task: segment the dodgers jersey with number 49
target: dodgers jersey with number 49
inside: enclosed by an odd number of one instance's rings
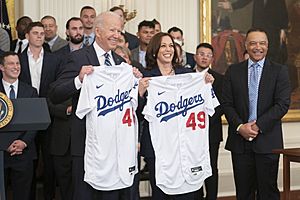
[[[127,64],[123,63],[115,66],[102,66],[94,67],[94,72],[84,77],[77,108],[76,115],[81,119],[86,115],[86,136],[84,160],[84,169],[85,171],[84,180],[94,188],[98,190],[115,190],[128,187],[132,185],[134,176],[137,172],[137,145],[138,141],[137,122],[135,111],[137,106],[138,80],[133,76],[132,67]]]
[[[169,76],[152,77],[149,82],[147,103],[143,111],[145,118],[149,123],[149,127],[151,139],[155,154],[155,169],[156,185],[165,193],[170,195],[181,194],[196,191],[203,185],[204,180],[212,174],[210,163],[209,150],[209,138],[208,133],[209,119],[208,115],[212,116],[214,113],[214,108],[220,105],[215,95],[211,84],[206,84],[204,78],[204,73],[192,73]]]

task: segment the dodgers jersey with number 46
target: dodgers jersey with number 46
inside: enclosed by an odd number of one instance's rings
[[[76,115],[81,119],[86,115],[86,136],[84,160],[84,180],[94,188],[98,190],[115,190],[128,187],[132,185],[134,176],[137,172],[137,152],[138,136],[137,121],[135,111],[137,106],[138,84],[138,80],[133,76],[132,67],[125,63],[114,66],[100,66],[94,67],[94,72],[84,77],[77,108]]]
[[[208,115],[212,116],[214,113],[214,108],[220,105],[215,95],[211,84],[206,84],[204,78],[204,73],[191,73],[169,76],[152,77],[149,82],[147,103],[143,111],[145,118],[149,123],[149,127],[151,139],[155,154],[155,174],[157,186],[165,193],[170,195],[181,194],[196,191],[203,185],[204,180],[212,174],[210,163],[209,150],[209,138],[208,133],[209,119]]]

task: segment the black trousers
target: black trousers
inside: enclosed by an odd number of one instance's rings
[[[195,200],[204,200],[202,199],[209,200],[215,200],[217,199],[218,191],[218,163],[219,147],[220,143],[218,142],[216,143],[210,143],[209,145],[210,161],[212,169],[212,176],[208,177],[205,181],[205,191],[206,195],[204,195],[203,187],[200,189]]]
[[[33,160],[24,158],[24,155],[16,155],[11,157],[9,154],[5,152],[4,159],[4,167],[5,185],[6,191],[7,189],[9,181],[10,182],[13,195],[13,200],[31,200],[30,196],[32,179],[33,179]]]
[[[152,195],[151,199],[154,200],[192,200],[195,198],[196,192],[186,193],[187,194],[173,195],[168,195],[163,192],[160,188],[156,186],[155,173],[155,158],[146,157],[145,160],[145,161],[147,164],[149,171],[149,177],[152,191]]]
[[[231,153],[232,157],[233,168],[236,191],[237,200],[254,200],[256,196],[256,198],[260,200],[280,200],[280,194],[277,183],[279,159],[279,155],[270,153],[271,154],[259,154],[252,151],[252,142],[246,142],[246,152],[241,154]]]
[[[70,153],[70,151],[67,151],[65,155],[60,156],[56,155],[53,155],[54,167],[56,180],[60,190],[61,199],[66,200],[72,200],[73,191],[72,178],[72,159]]]

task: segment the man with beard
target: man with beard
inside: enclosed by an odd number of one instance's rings
[[[51,130],[50,152],[53,157],[55,174],[58,185],[60,189],[61,198],[67,200],[71,200],[73,192],[72,187],[72,166],[70,150],[70,125],[69,120],[72,110],[72,103],[70,98],[62,103],[54,105],[49,100],[50,112],[53,117],[53,122]],[[83,42],[83,24],[80,18],[76,17],[72,17],[67,21],[66,26],[66,32],[68,44],[59,50],[55,52],[60,58],[60,71],[64,69],[61,67],[66,65],[66,59],[70,53],[84,47]]]

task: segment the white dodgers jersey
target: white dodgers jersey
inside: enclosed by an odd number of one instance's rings
[[[146,119],[149,123],[149,127],[151,139],[155,155],[155,169],[156,185],[165,193],[170,195],[181,194],[195,191],[201,188],[205,179],[213,174],[210,165],[208,127],[209,129],[209,119],[208,115],[212,116],[214,113],[214,108],[220,105],[215,95],[211,84],[205,84],[204,73],[188,73],[172,76],[168,76],[152,77],[149,82],[147,103],[143,111]]]
[[[86,115],[86,135],[84,161],[84,181],[91,185],[95,189],[104,191],[111,190],[115,190],[128,187],[132,185],[134,176],[138,171],[137,166],[137,159],[138,129],[135,111],[137,106],[138,84],[138,80],[133,75],[132,68],[129,64],[122,63],[121,65],[111,66],[102,66],[94,67],[94,72],[84,77],[77,108],[76,115],[81,119]]]

